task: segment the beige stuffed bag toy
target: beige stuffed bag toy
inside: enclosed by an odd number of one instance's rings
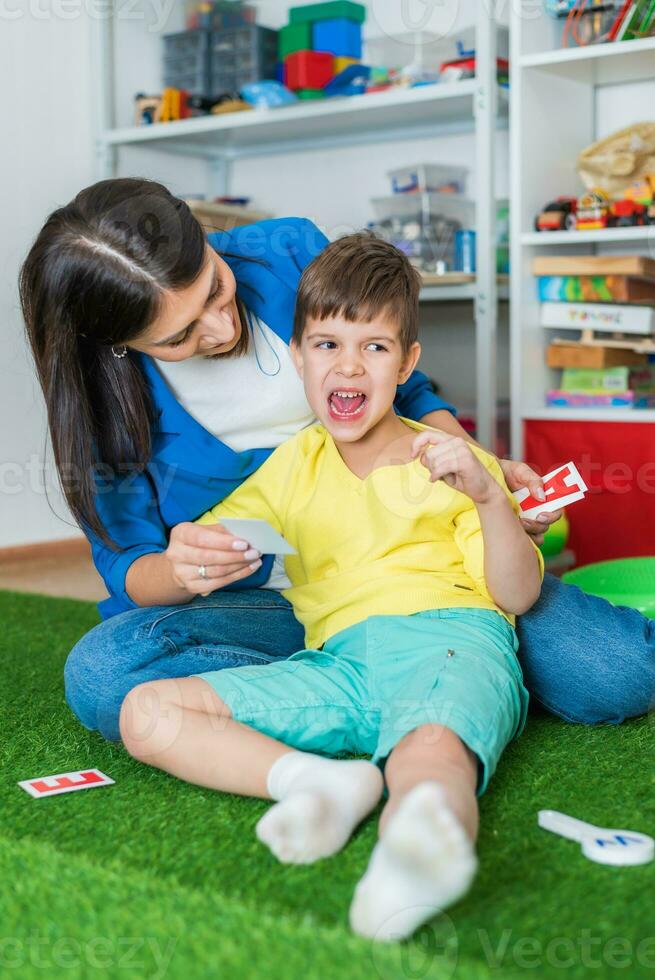
[[[581,179],[588,189],[601,189],[613,198],[621,198],[630,183],[646,174],[655,172],[655,123],[646,122],[635,124],[591,145],[580,153],[577,159],[577,165]]]

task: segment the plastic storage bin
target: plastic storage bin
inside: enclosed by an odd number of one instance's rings
[[[469,169],[461,166],[428,163],[413,165],[392,170],[387,173],[391,181],[393,193],[442,192],[456,193],[461,194],[465,192]]]
[[[211,31],[202,29],[171,34],[163,36],[163,86],[188,90],[193,95],[211,96],[211,83],[209,71],[209,60]]]
[[[455,266],[455,237],[458,230],[472,227],[475,214],[474,203],[460,194],[446,194],[412,193],[372,199],[372,203],[376,217],[375,230],[405,253],[416,266],[426,272],[437,273],[454,271]]]
[[[604,598],[616,605],[622,605],[634,608],[650,618],[655,619],[655,556],[635,558],[619,559],[595,563],[568,572],[561,578],[564,582],[577,586],[585,592]]]
[[[236,92],[244,85],[267,79],[275,81],[277,68],[278,50],[278,32],[258,25],[249,25],[227,31],[213,32],[210,42],[209,72],[213,95],[217,96],[224,92]]]
[[[377,221],[396,218],[403,220],[422,220],[428,223],[443,217],[459,223],[462,228],[473,228],[475,221],[475,206],[473,201],[461,195],[445,193],[415,193],[413,194],[395,194],[390,196],[371,199],[375,215]]]

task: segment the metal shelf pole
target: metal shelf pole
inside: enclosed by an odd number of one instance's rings
[[[479,3],[476,29],[476,87],[474,107],[477,172],[476,217],[476,266],[477,270],[475,306],[476,342],[476,398],[477,438],[483,446],[494,452],[497,428],[497,294],[496,271],[495,140],[498,95],[496,75],[496,25],[491,4]]]

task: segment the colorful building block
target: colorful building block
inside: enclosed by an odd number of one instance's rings
[[[299,100],[314,100],[323,99],[326,97],[323,89],[299,89],[295,93]]]
[[[334,77],[334,57],[331,53],[312,51],[300,51],[290,54],[285,60],[285,84],[290,90],[309,89],[321,89]]]
[[[312,46],[315,51],[329,52],[337,56],[359,59],[362,54],[362,32],[361,25],[353,20],[345,19],[319,20],[312,25]]]
[[[290,54],[300,50],[311,50],[312,46],[312,32],[310,23],[288,24],[280,30],[278,36],[278,42],[279,46],[278,50],[279,58],[282,61]]]
[[[366,18],[366,8],[362,4],[356,3],[351,0],[333,0],[330,2],[316,3],[293,7],[289,11],[289,20],[291,24],[303,23],[342,18],[351,20],[362,24]]]
[[[360,63],[359,59],[339,56],[334,58],[334,67],[335,75],[337,75],[344,70],[354,64],[358,64]]]

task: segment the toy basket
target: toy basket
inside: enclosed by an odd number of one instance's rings
[[[586,593],[604,598],[614,604],[634,608],[650,618],[655,619],[655,557],[640,557],[636,558],[619,559],[596,563],[571,570],[562,576],[562,580],[568,584],[576,585]]]

